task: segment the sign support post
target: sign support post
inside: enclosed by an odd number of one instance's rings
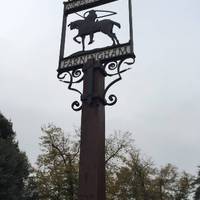
[[[101,97],[103,96],[104,88],[104,75],[102,74],[98,65],[100,65],[91,60],[90,60],[84,69],[83,90],[83,99],[81,125],[80,163],[79,172],[79,200],[105,200],[105,106],[101,102]]]
[[[78,200],[106,200],[105,165],[105,106],[113,106],[117,101],[117,97],[113,94],[108,94],[110,88],[115,84],[122,79],[122,74],[131,68],[121,69],[123,65],[132,65],[135,61],[135,56],[133,48],[133,37],[131,0],[127,0],[129,8],[129,28],[130,36],[127,42],[121,44],[114,28],[115,26],[118,31],[122,28],[121,24],[110,19],[105,19],[101,20],[101,18],[111,16],[118,13],[111,11],[90,9],[95,7],[114,2],[120,1],[122,0],[71,0],[64,3],[64,10],[61,41],[58,73],[57,77],[61,81],[68,84],[68,89],[76,92],[80,95],[80,99],[73,102],[71,106],[73,110],[78,111],[82,110],[81,121],[80,163],[79,168],[79,185]],[[73,37],[73,41],[81,45],[83,49],[64,58],[65,47],[66,31],[73,30],[78,29],[78,34]],[[88,45],[94,43],[94,34],[101,31],[105,36],[109,37],[112,43],[108,46],[87,50],[88,46],[84,43],[87,36],[90,40]],[[81,17],[82,19],[71,22],[67,25],[67,18],[71,13]],[[83,91],[81,91],[75,86],[83,81]],[[105,84],[105,77],[112,77],[111,81],[107,84]],[[76,13],[83,10],[87,10],[84,14]],[[101,14],[103,13],[107,13],[103,16]]]

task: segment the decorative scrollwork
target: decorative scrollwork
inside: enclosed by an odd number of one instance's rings
[[[115,70],[116,69],[118,65],[117,66],[117,61],[113,61],[107,64],[109,65],[107,66],[109,70]]]
[[[74,69],[76,70],[69,71],[62,73],[58,74],[57,76],[58,78],[61,82],[69,84],[68,87],[68,89],[76,92],[80,94],[80,100],[82,95],[82,94],[83,93],[76,88],[72,86],[75,84],[76,84],[80,83],[83,79],[83,73],[81,69]],[[82,109],[82,105],[81,100],[79,101],[75,100],[77,101],[74,101],[71,105],[71,106],[74,111],[78,111]]]
[[[104,76],[113,77],[117,77],[107,85],[104,91],[103,96],[99,97],[98,97],[104,105],[112,106],[113,105],[117,103],[117,98],[115,94],[107,94],[110,88],[115,84],[121,80],[122,78],[121,74],[125,72],[131,68],[121,69],[121,68],[123,64],[129,65],[133,64],[135,60],[134,59],[131,62],[126,59],[124,59],[116,61],[107,62],[96,68],[94,68],[94,70],[98,69],[101,70],[104,75]],[[73,70],[61,73],[58,74],[58,78],[61,82],[69,84],[68,85],[68,89],[76,92],[80,95],[80,99],[79,101],[75,100],[71,105],[72,109],[75,111],[80,111],[82,108],[83,95],[81,91],[77,89],[74,85],[79,83],[84,80],[83,79],[85,71],[82,69],[75,69]],[[98,98],[95,96],[91,96],[91,102],[96,98]]]
[[[72,109],[75,111],[80,111],[82,108],[82,103],[78,102],[79,101],[74,101],[71,105]]]
[[[108,95],[106,98],[108,91],[111,87],[112,86],[118,82],[122,79],[121,74],[127,71],[128,70],[130,70],[130,68],[128,68],[121,70],[121,67],[123,64],[130,65],[134,64],[135,60],[134,58],[129,58],[133,60],[131,62],[125,61],[128,59],[117,60],[119,61],[114,61],[107,63],[105,63],[104,68],[104,69],[106,76],[108,76],[112,77],[117,76],[117,78],[113,80],[110,84],[107,85],[104,91],[104,96],[103,94],[104,101],[104,105],[112,106],[112,105],[116,104],[117,100],[117,99],[116,95],[112,94]]]
[[[74,78],[78,78],[82,75],[82,71],[79,69],[74,70],[72,71],[72,75]],[[80,81],[81,81],[81,80],[80,79]]]
[[[112,94],[111,93],[108,97],[109,101],[108,103],[108,100],[103,101],[107,103],[103,104],[105,105],[111,106],[117,103],[117,99],[116,95]]]

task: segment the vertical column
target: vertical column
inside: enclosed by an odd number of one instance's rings
[[[61,59],[65,58],[64,57],[65,43],[66,35],[66,31],[67,17],[65,13],[65,5],[64,3],[63,15],[62,28],[61,39],[60,48],[59,63],[59,67],[60,65]]]
[[[80,156],[79,179],[79,200],[105,200],[105,110],[104,106],[99,98],[103,97],[104,87],[104,77],[100,70],[95,62],[91,60],[87,64],[84,69],[83,97],[82,115],[81,122],[81,135]]]
[[[128,0],[129,2],[128,1],[129,7],[129,17],[130,31],[129,29],[130,33],[130,39],[131,49],[131,53],[135,52],[134,51],[133,47],[134,49],[133,44],[133,27],[132,12],[132,2],[131,1],[133,0]]]

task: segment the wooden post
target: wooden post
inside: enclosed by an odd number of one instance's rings
[[[82,108],[81,129],[81,135],[80,156],[79,179],[79,200],[105,200],[105,137],[105,108],[101,100],[104,90],[104,84],[105,79],[103,74],[101,72],[99,64],[93,60],[90,60],[84,68],[83,93],[83,104]]]

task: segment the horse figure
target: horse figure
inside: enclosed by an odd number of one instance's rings
[[[107,19],[103,20],[102,20],[91,23],[86,23],[85,20],[79,20],[72,22],[67,26],[69,26],[71,30],[76,29],[78,29],[78,34],[72,39],[76,42],[80,44],[82,41],[82,47],[84,52],[85,50],[85,37],[89,35],[90,36],[95,33],[100,32],[104,33],[105,34],[109,37],[110,37],[113,43],[113,45],[117,45],[120,44],[118,38],[117,38],[115,33],[113,33],[113,29],[114,25],[118,27],[119,28],[121,28],[121,25],[118,23],[114,21]],[[81,42],[76,39],[79,37],[81,38]]]

